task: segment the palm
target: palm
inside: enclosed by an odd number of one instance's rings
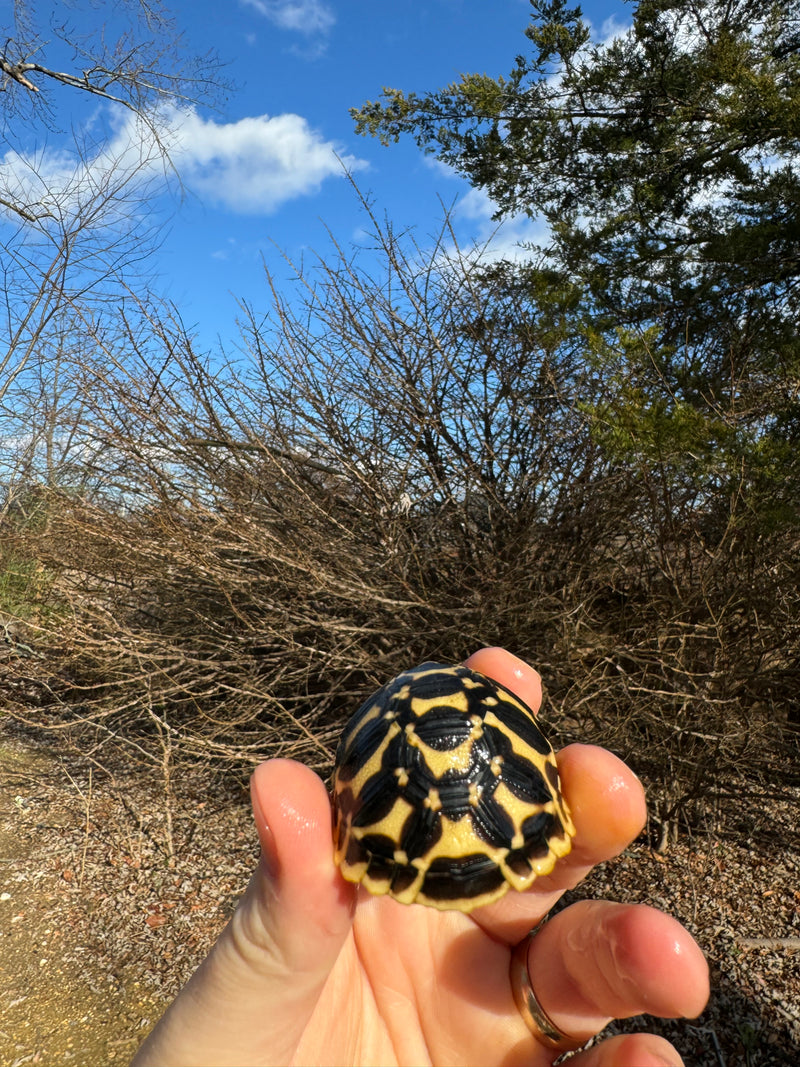
[[[387,898],[361,898],[352,932],[339,958],[295,1059],[299,1063],[332,1061],[346,1063],[441,1063],[514,1062],[514,1046],[519,1046],[519,1059],[530,1063],[530,1037],[515,1008],[508,980],[510,946],[484,929],[484,917],[401,905]],[[499,911],[503,903],[481,911]]]

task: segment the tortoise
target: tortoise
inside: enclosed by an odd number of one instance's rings
[[[403,903],[417,903],[467,912],[501,897],[508,889],[527,890],[538,876],[550,873],[558,859],[570,852],[575,826],[562,796],[554,751],[537,726],[531,708],[502,685],[467,667],[428,662],[398,675],[363,703],[346,725],[338,747],[333,778],[335,860],[346,880],[362,884],[374,895],[386,894]]]

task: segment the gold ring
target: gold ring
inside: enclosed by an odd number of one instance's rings
[[[570,1051],[581,1047],[586,1041],[576,1039],[560,1030],[549,1017],[538,1001],[531,984],[527,961],[529,945],[542,925],[542,922],[520,942],[513,951],[510,968],[510,981],[516,1005],[528,1028],[537,1040],[548,1048],[561,1052]]]

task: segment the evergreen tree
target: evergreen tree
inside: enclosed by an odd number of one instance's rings
[[[644,0],[634,6],[632,26],[605,43],[593,43],[579,8],[533,0],[528,54],[518,56],[508,77],[471,76],[423,96],[385,88],[382,99],[354,110],[357,129],[389,142],[407,134],[492,197],[499,217],[522,212],[547,219],[552,239],[541,258],[526,268],[506,267],[517,284],[524,273],[540,289],[545,276],[580,292],[581,326],[590,339],[588,353],[609,386],[594,410],[597,434],[622,463],[668,467],[671,488],[684,483],[695,508],[701,500],[706,521],[715,510],[726,527],[732,492],[769,527],[796,522],[800,487],[800,425],[798,337],[800,250],[800,6],[797,2]]]

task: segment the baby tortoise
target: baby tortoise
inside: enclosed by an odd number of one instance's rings
[[[550,873],[558,859],[570,852],[575,828],[561,791],[554,751],[536,724],[531,708],[500,684],[464,666],[448,666],[430,662],[400,674],[367,700],[348,722],[338,747],[333,779],[335,858],[346,880],[362,883],[374,895],[388,894],[399,901],[467,912],[499,898],[510,888],[527,890],[538,876]]]

